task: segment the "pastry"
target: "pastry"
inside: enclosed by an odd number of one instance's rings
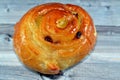
[[[94,47],[96,40],[96,30],[92,20],[89,14],[82,8],[76,5],[71,4],[53,3],[48,3],[40,5],[39,5],[29,10],[20,20],[15,26],[15,30],[13,40],[14,45],[14,49],[19,58],[22,62],[24,64],[29,68],[44,74],[58,74],[60,70],[64,70],[76,64],[82,60]]]

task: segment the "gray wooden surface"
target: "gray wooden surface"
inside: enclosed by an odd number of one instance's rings
[[[25,12],[34,6],[45,3],[50,2],[57,2],[66,3],[70,3],[82,6],[87,11],[88,11],[93,18],[93,19],[95,23],[95,25],[114,25],[119,26],[120,24],[120,20],[119,16],[120,12],[120,1],[118,0],[18,0],[20,1],[16,0],[0,0],[0,24],[7,24],[16,23],[16,21],[18,21]]]
[[[48,2],[56,2],[69,3],[76,4],[81,6],[89,12],[93,19],[95,23],[97,30],[98,34],[97,43],[94,50],[93,50],[89,56],[80,63],[72,68],[64,72],[63,76],[60,76],[60,78],[54,80],[120,80],[120,32],[120,0],[25,0],[0,0],[0,80],[46,80],[50,80],[50,79],[44,76],[41,78],[39,74],[35,72],[28,69],[24,66],[22,64],[18,59],[15,53],[14,52],[12,44],[12,36],[14,31],[13,28],[15,23],[20,19],[22,15],[32,7],[37,5],[40,4]]]

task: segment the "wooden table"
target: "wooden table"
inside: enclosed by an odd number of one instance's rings
[[[94,50],[81,62],[72,68],[68,70],[65,71],[63,75],[56,79],[54,80],[120,80],[120,1],[118,0],[75,0],[56,0],[58,2],[76,4],[81,6],[89,12],[93,19],[95,23],[97,30],[98,34],[97,43]],[[47,77],[43,76],[42,77],[37,73],[28,69],[24,66],[22,64],[18,59],[13,49],[12,42],[12,36],[14,31],[13,28],[14,24],[19,20],[24,13],[32,7],[36,5],[41,4],[46,2],[50,2],[49,0],[39,1],[41,0],[31,0],[27,1],[23,0],[20,1],[16,0],[17,1],[9,0],[1,0],[0,3],[0,80],[52,80]],[[55,0],[50,1],[52,2],[55,1]]]

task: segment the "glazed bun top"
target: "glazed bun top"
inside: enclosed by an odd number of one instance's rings
[[[15,26],[14,39],[14,45],[15,51],[18,55],[21,61],[28,67],[32,69],[40,72],[46,74],[55,74],[59,73],[60,70],[63,70],[68,68],[74,65],[83,59],[93,48],[95,44],[96,40],[96,32],[95,27],[91,18],[87,12],[82,8],[76,5],[69,4],[55,3],[49,3],[45,4],[39,5],[29,10],[20,20]]]

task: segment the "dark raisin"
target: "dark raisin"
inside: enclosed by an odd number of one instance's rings
[[[76,38],[79,39],[82,33],[80,31],[76,33]]]
[[[46,36],[45,39],[47,41],[52,43],[53,41],[51,37],[50,36]]]
[[[78,19],[78,13],[77,13],[75,15]]]
[[[73,13],[73,14],[77,19],[78,17],[78,13]]]

